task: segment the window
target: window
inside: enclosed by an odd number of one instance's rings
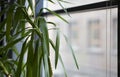
[[[113,3],[113,5],[110,5],[110,1],[98,1],[98,3],[93,3],[89,0],[88,3],[83,1],[88,1],[86,0],[82,1],[84,2],[83,4],[74,6],[74,5],[68,8],[69,14],[70,12],[71,17],[67,16],[63,11],[64,10],[59,10],[59,8],[55,11],[61,14],[61,16],[67,20],[68,20],[69,24],[64,23],[63,21],[59,19],[54,16],[50,15],[48,15],[47,19],[55,22],[56,24],[58,20],[59,22],[59,27],[63,34],[64,33],[70,40],[70,42],[73,48],[79,64],[80,68],[78,71],[75,67],[75,66],[71,53],[68,48],[64,38],[61,34],[61,39],[60,54],[61,54],[67,71],[68,77],[111,77],[117,77],[117,34],[117,9],[116,3]],[[56,70],[54,68],[54,77],[64,77],[64,73],[62,68],[63,67],[58,64],[58,66]],[[50,36],[54,39],[54,31],[49,31],[51,32]],[[107,6],[112,6],[112,8],[111,8]],[[54,59],[53,62],[54,64]]]
[[[89,47],[100,47],[101,38],[100,40],[101,37],[100,36],[101,31],[100,33],[101,29],[100,28],[100,21],[97,19],[93,19],[95,20],[90,21],[92,20],[89,21],[88,26],[88,35],[89,39],[88,37],[89,43]]]
[[[94,3],[105,1],[108,1],[106,0],[63,0],[69,3],[60,2],[62,3],[62,4],[65,8],[69,8],[83,5]],[[46,4],[45,2],[46,7],[47,5],[49,9],[53,10],[57,10],[62,9],[59,4],[59,2],[58,4],[56,0],[52,0],[56,3],[54,4],[49,2]]]
[[[115,51],[117,48],[117,17],[116,17],[112,19],[113,24],[112,27],[112,47]]]

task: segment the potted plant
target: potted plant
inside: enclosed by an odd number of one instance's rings
[[[4,41],[6,43],[1,46],[0,47],[0,77],[42,77],[43,75],[46,77],[52,77],[53,73],[52,72],[50,56],[50,45],[51,45],[55,52],[55,68],[57,67],[58,59],[63,63],[61,57],[59,53],[59,46],[60,42],[59,31],[60,30],[56,29],[57,31],[56,42],[53,42],[53,40],[49,38],[49,34],[47,24],[51,24],[55,25],[56,24],[51,21],[52,22],[47,22],[45,18],[41,15],[43,10],[44,9],[63,20],[64,22],[68,23],[67,21],[58,14],[54,12],[47,8],[44,8],[40,9],[39,15],[37,15],[36,17],[34,8],[35,9],[33,5],[32,0],[15,0],[15,1],[11,3],[4,0],[1,0],[0,5],[1,8],[2,6],[2,10],[0,12],[0,16],[1,18],[4,14],[5,15],[1,22],[0,23],[0,41]],[[16,55],[16,57],[15,59],[11,58],[8,57],[10,51]],[[22,43],[20,50],[17,49],[16,44],[19,44],[17,43]],[[72,51],[75,62],[78,68],[78,66],[73,51]],[[31,10],[31,14],[29,14],[28,10]],[[49,1],[53,3],[55,3],[51,0],[47,0]],[[26,25],[27,22],[30,26]],[[26,7],[26,1],[28,5]],[[56,0],[59,1],[64,1],[62,0]],[[26,57],[26,60],[23,59]],[[66,11],[64,8],[63,9]],[[63,66],[64,68],[64,65]]]

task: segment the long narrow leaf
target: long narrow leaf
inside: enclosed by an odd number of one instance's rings
[[[71,17],[69,13],[67,12],[66,8],[62,7],[64,6],[58,1],[60,0],[57,0],[58,4],[60,5],[67,15]]]
[[[72,4],[74,4],[69,1],[61,0],[57,0],[64,3]]]
[[[10,7],[7,13],[7,18],[8,16],[7,20],[6,29],[6,36],[7,42],[9,40],[11,33],[10,35],[12,24],[13,16],[13,12],[15,8],[14,4],[13,6]]]
[[[67,23],[69,22],[66,20],[58,14],[54,12],[47,8],[43,8],[45,9],[54,15],[58,17]]]
[[[49,42],[54,50],[56,49],[55,46],[54,42],[50,39],[49,38]]]
[[[3,70],[6,75],[10,74],[9,73],[3,63],[0,61],[0,68],[1,66]]]
[[[48,30],[45,19],[43,18],[41,18],[40,21],[40,28],[43,34],[43,42],[42,40],[43,44],[43,49],[48,56],[49,56],[50,52],[49,51],[49,37]]]
[[[34,0],[28,0],[29,5],[34,16],[34,14],[33,3],[32,1]]]
[[[22,72],[22,66],[24,55],[26,51],[27,47],[27,41],[29,37],[27,37],[24,43],[23,43],[21,52],[19,61],[17,67],[16,73],[16,77],[20,77]]]
[[[0,31],[4,30],[5,25],[6,23],[6,19],[4,19],[0,24]]]
[[[58,31],[57,33],[56,40],[56,44],[55,57],[55,69],[57,66],[59,54],[59,50],[60,40],[60,36]]]
[[[44,58],[44,63],[45,71],[45,75],[46,77],[50,77],[49,66],[48,62],[49,64],[48,60],[48,57],[45,53]]]
[[[59,59],[62,65],[64,71],[65,77],[67,77],[67,73],[63,62],[60,54],[59,55]]]
[[[58,57],[62,65],[64,71],[65,77],[67,77],[67,73],[66,72],[65,67],[60,54],[59,53]],[[55,52],[56,49],[54,44],[52,40],[50,38],[49,41]]]
[[[54,76],[53,75],[52,69],[51,65],[52,67],[51,62],[49,57],[48,59],[49,71],[50,77]]]
[[[31,31],[27,32],[24,34],[25,35],[15,40],[8,43],[7,45],[0,48],[1,52],[4,51],[8,50],[9,48],[13,46],[17,43],[19,42],[27,36],[30,35],[28,34],[32,32],[29,32]]]
[[[48,22],[46,23],[51,24],[56,27],[56,24],[53,22]]]
[[[39,45],[40,47],[39,43],[39,39],[37,39],[35,43],[36,43],[35,46],[35,50],[34,54],[33,63],[37,65],[33,66],[33,76],[35,77],[39,77],[39,71],[40,73],[39,68],[39,61],[41,60],[39,60],[41,56],[41,52],[39,50]]]
[[[73,56],[77,69],[79,69],[79,66],[75,56],[74,51],[68,40],[68,38],[64,35],[66,41],[68,45],[71,50]]]
[[[28,52],[27,60],[27,64],[26,67],[27,65],[26,73],[26,77],[32,77],[33,75],[33,65],[32,67],[34,54],[33,41],[33,32],[31,35],[31,40],[29,41]]]
[[[50,2],[54,4],[56,3],[51,0],[47,0]]]

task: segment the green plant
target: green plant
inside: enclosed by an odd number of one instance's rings
[[[54,15],[58,17],[67,23],[68,23],[67,21],[58,14],[54,12],[47,8],[42,8],[39,13],[39,15],[35,16],[35,9],[33,5],[32,0],[17,0],[13,3],[9,3],[9,2],[3,0],[0,4],[0,7],[4,7],[4,8],[0,13],[0,17],[5,14],[5,18],[0,23],[0,41],[3,40],[7,43],[6,44],[0,47],[0,77],[41,77],[44,72],[45,77],[52,77],[53,74],[52,71],[50,57],[50,49],[49,45],[51,45],[55,52],[55,69],[57,66],[58,60],[59,58],[62,63],[63,67],[64,67],[61,57],[59,53],[59,45],[60,43],[59,30],[57,29],[56,28],[57,32],[56,40],[55,45],[53,41],[53,40],[49,38],[48,27],[47,29],[47,24],[51,24],[55,25],[55,23],[51,22],[47,22],[45,18],[42,16],[41,16],[43,9],[45,9]],[[8,54],[11,51],[18,57],[15,59],[10,58],[9,59]],[[22,43],[22,47],[20,49],[22,50],[18,51],[15,44]],[[73,52],[72,51],[77,67],[78,67],[75,57]],[[29,8],[30,9],[32,13],[30,15],[28,12]],[[24,59],[26,55],[24,54],[27,54],[27,59],[25,62]],[[27,27],[26,23],[29,23],[30,25],[31,26]],[[53,3],[55,3],[51,0],[47,0],[49,1]],[[26,2],[28,2],[28,6],[25,5]],[[64,0],[57,0],[59,2]],[[68,12],[63,8],[65,10],[66,14]],[[61,3],[60,5],[62,6]],[[35,38],[36,37],[38,38]]]

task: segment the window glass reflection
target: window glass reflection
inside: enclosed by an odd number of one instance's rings
[[[71,44],[73,48],[80,67],[80,69],[78,70],[76,69],[74,61],[71,54],[70,50],[67,45],[65,41],[64,37],[61,33],[61,40],[60,53],[62,56],[63,61],[65,65],[65,67],[67,71],[68,77],[107,77],[105,76],[113,77],[117,77],[117,10],[115,7],[114,9],[100,10],[87,12],[79,13],[80,12],[71,13],[71,17],[70,17],[66,15],[62,14],[63,17],[69,21],[69,24],[65,23],[58,18],[57,18],[53,16],[48,16],[48,21],[50,20],[55,22],[57,24],[61,31],[63,33],[68,37]],[[54,77],[64,77],[64,72],[62,67],[59,62],[58,66],[56,70],[54,69]],[[56,30],[50,30],[49,32],[51,33],[50,36],[52,39],[56,39],[53,37],[55,36],[54,31]],[[54,58],[52,57],[53,63],[54,64]],[[54,53],[51,53],[52,56]],[[51,27],[50,25],[49,27]],[[54,67],[53,65],[53,69]]]

